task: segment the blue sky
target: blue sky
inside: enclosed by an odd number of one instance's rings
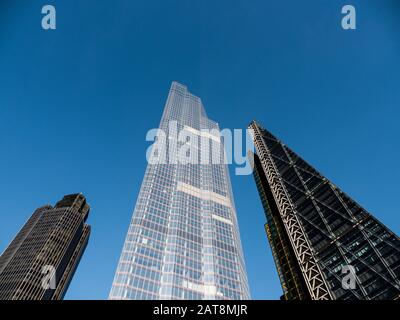
[[[66,299],[103,299],[107,298],[146,165],[145,152],[149,144],[144,138],[148,130],[158,125],[171,81],[176,80],[187,85],[190,91],[202,98],[209,116],[220,123],[221,128],[245,128],[253,118],[259,121],[398,234],[400,230],[398,211],[400,169],[398,165],[399,151],[400,81],[399,2],[395,0],[316,0],[268,1],[120,0],[52,0],[44,1],[2,0],[0,6],[0,252],[4,249],[36,208],[47,203],[53,204],[66,193],[84,192],[92,208],[89,220],[92,230],[90,242],[67,294]],[[281,289],[263,227],[265,219],[252,176],[234,176],[231,169],[233,186],[252,297],[256,299],[279,299]],[[345,31],[340,27],[341,7],[349,3],[355,5],[357,12],[357,31]],[[41,30],[41,6],[52,3],[57,9],[57,31]]]

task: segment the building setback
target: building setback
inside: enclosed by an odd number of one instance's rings
[[[82,194],[71,194],[66,196],[53,207],[49,205],[39,208],[35,211],[8,247],[0,257],[0,300],[58,300],[63,298],[88,241],[90,232],[90,226],[85,224],[90,208]]]
[[[336,186],[269,132],[253,121],[249,127],[252,131],[257,155],[254,155],[254,176],[267,219],[265,227],[284,293],[281,299],[304,299],[327,300],[336,299],[351,300],[400,299],[400,240],[397,236]]]
[[[160,153],[164,150],[167,158],[165,163],[149,163],[144,178],[120,258],[110,294],[110,299],[188,299],[192,300],[207,299],[249,299],[249,291],[236,214],[227,167],[223,160],[223,145],[220,137],[218,124],[208,118],[200,98],[192,95],[185,86],[173,81],[168,97],[159,128],[168,136]],[[177,152],[183,144],[193,146],[185,154],[191,160],[187,163],[180,163]],[[219,161],[198,163],[200,158],[209,159],[219,153]],[[188,134],[186,141],[176,141],[181,133]],[[215,129],[214,133],[204,132],[209,129]]]

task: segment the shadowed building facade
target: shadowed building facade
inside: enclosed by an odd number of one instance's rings
[[[53,207],[49,205],[37,209],[29,219],[8,247],[0,257],[0,300],[58,300],[63,298],[88,241],[90,232],[90,226],[85,224],[90,208],[82,194],[75,194],[66,196]]]
[[[110,299],[188,299],[192,300],[207,299],[249,299],[249,292],[235,209],[227,166],[223,162],[224,149],[219,133],[218,124],[208,118],[200,98],[192,95],[185,86],[173,81],[167,100],[159,128],[168,135],[158,152],[163,153],[166,161],[148,164],[118,265],[110,294]],[[182,163],[177,158],[184,145],[188,147],[184,153],[187,163]],[[200,159],[210,160],[213,155],[219,155],[219,161],[199,163]],[[185,139],[179,139],[184,132]],[[214,129],[214,133],[205,132]]]
[[[257,155],[249,155],[254,161],[254,176],[267,219],[265,227],[284,293],[281,299],[304,299],[327,300],[336,299],[351,300],[381,300],[400,299],[400,239],[396,235],[278,139],[256,122],[252,122],[249,127],[252,131]]]

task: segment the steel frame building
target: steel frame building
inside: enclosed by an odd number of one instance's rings
[[[282,299],[313,299],[317,300],[348,299],[368,300],[373,299],[398,299],[400,295],[400,239],[391,231],[331,182],[254,120],[249,126],[252,131],[257,155],[252,156],[254,168],[254,176],[267,219],[266,230],[284,293]],[[351,266],[356,287],[350,287],[343,285],[345,267]]]

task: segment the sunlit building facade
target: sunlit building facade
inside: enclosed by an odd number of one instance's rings
[[[109,299],[210,299],[214,300],[235,299],[250,299],[249,290],[228,169],[223,160],[224,148],[220,137],[218,124],[207,117],[200,98],[192,95],[185,86],[173,81],[168,97],[159,128],[168,135],[158,152],[159,162],[149,162],[146,171],[120,258],[110,294]]]
[[[86,222],[90,209],[83,194],[72,194],[64,196],[54,207],[47,205],[39,208],[35,211],[0,257],[0,300],[58,300],[63,299],[88,242],[90,233],[90,226]]]

